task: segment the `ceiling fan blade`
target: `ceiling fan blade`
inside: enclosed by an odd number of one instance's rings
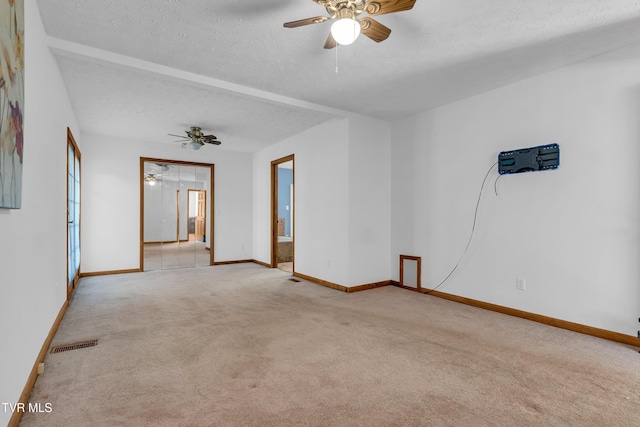
[[[330,49],[334,48],[338,46],[338,44],[333,37],[331,33],[329,33],[329,35],[325,43],[324,48],[326,49]]]
[[[213,140],[217,139],[217,137],[213,135],[203,135],[202,138],[206,140]]]
[[[173,134],[169,134],[167,135],[181,138],[187,138],[183,135],[177,135]]]
[[[362,34],[368,37],[374,41],[378,43],[387,39],[392,30],[376,21],[371,18],[365,18],[360,20]]]
[[[217,140],[205,140],[204,142],[209,144],[216,145],[221,145],[221,141]]]
[[[318,17],[308,18],[304,19],[295,21],[288,22],[283,24],[284,27],[289,28],[293,28],[312,24],[316,24],[321,23],[326,21],[331,18],[324,16],[316,16]]]
[[[412,9],[414,5],[416,0],[376,0],[374,1],[369,1],[366,7],[366,12],[370,15],[374,16],[391,13],[408,10]]]

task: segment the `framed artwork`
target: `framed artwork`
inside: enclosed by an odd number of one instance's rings
[[[23,137],[24,87],[24,0],[0,0],[0,208],[20,209],[22,199],[22,179],[24,142]]]

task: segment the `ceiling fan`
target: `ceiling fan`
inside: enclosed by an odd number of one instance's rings
[[[416,0],[312,0],[325,8],[330,16],[320,16],[284,23],[285,28],[294,28],[307,25],[322,23],[329,20],[336,20],[332,26],[331,31],[324,46],[325,49],[330,49],[340,45],[347,45],[353,43],[357,37],[361,33],[378,43],[387,39],[391,32],[389,28],[369,17],[357,19],[360,14],[365,13],[372,16],[387,14],[412,9]]]
[[[218,140],[216,136],[212,135],[204,135],[200,127],[194,126],[189,128],[191,129],[185,131],[187,136],[176,135],[172,134],[167,134],[170,136],[178,137],[183,139],[175,142],[182,142],[184,148],[188,147],[194,150],[198,150],[199,149],[206,144],[219,145],[222,143]]]
[[[157,174],[147,173],[144,177],[144,182],[149,185],[151,186],[155,186],[158,182],[162,181],[162,179],[161,175]]]
[[[159,169],[164,172],[169,170],[170,169],[170,165],[166,163],[161,163],[155,162],[157,163],[152,163],[154,164],[150,166]]]

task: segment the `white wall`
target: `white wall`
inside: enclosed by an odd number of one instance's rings
[[[197,198],[192,197],[192,204],[189,200],[189,190],[202,190],[206,182],[198,181],[189,181],[185,180],[175,181],[167,179],[163,179],[154,186],[145,185],[144,194],[144,242],[170,242],[178,240],[185,241],[189,238],[188,227],[188,215],[197,211]],[[205,221],[205,238],[208,234],[208,227],[209,221]],[[208,177],[208,168],[203,167],[199,170],[206,171]],[[179,209],[176,196],[178,190],[179,196]],[[210,194],[208,190],[204,190],[208,199]],[[205,206],[205,212],[210,212],[210,205],[208,210]],[[178,213],[181,215],[178,223]],[[205,247],[209,247],[208,240]],[[197,193],[191,193],[193,197]]]
[[[349,121],[349,232],[350,270],[348,286],[354,286],[391,279],[389,253],[391,241],[390,223],[391,219],[390,166],[390,126],[388,122],[353,115]]]
[[[390,213],[390,166],[389,123],[380,120],[355,116],[348,118],[329,121],[254,154],[254,258],[266,263],[270,263],[270,162],[290,154],[295,154],[294,174],[295,178],[295,271],[313,277],[346,286],[355,286],[389,279]]]
[[[178,181],[163,180],[163,181],[152,187],[145,185],[144,194],[144,242],[168,242],[178,240],[177,229],[177,213],[176,192],[180,189]]]
[[[467,257],[441,291],[635,336],[640,305],[638,255],[640,177],[637,164],[640,157],[640,46],[635,46],[495,90],[394,123],[392,134],[393,154],[393,263],[402,250],[423,257],[423,287],[434,287],[447,275],[462,254],[471,230],[474,210],[483,177],[500,151],[558,142],[561,152],[561,164],[559,170],[502,176],[498,182],[498,197],[494,191],[496,168],[491,173],[481,202],[476,234]],[[526,291],[516,290],[517,277],[526,279]]]
[[[206,147],[198,151],[185,150],[179,145],[128,140],[108,136],[85,134],[83,138],[82,161],[83,170],[82,211],[82,273],[135,269],[139,267],[140,211],[139,163],[141,157],[188,161],[215,164],[214,189],[214,225],[215,229],[214,254],[215,261],[250,259],[252,252],[252,156],[248,153],[237,153]]]
[[[25,6],[25,95],[24,118],[24,158],[22,208],[18,210],[0,209],[0,262],[2,273],[0,288],[0,324],[2,328],[2,341],[0,345],[0,402],[17,402],[41,348],[66,298],[66,127],[70,127],[80,145],[79,134],[62,79],[54,59],[46,46],[46,38],[35,1],[27,0]],[[0,410],[0,425],[6,425],[12,414]]]
[[[254,259],[270,264],[270,240],[271,236],[270,215],[270,166],[272,161],[291,154],[295,155],[294,167],[295,217],[295,252],[294,257],[295,271],[317,278],[340,284],[347,284],[349,275],[348,224],[349,189],[348,176],[348,119],[336,119],[324,123],[258,152],[254,154],[253,168],[254,184]]]

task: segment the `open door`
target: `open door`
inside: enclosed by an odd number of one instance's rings
[[[271,268],[278,268],[294,273],[294,226],[293,222],[294,216],[294,155],[290,155],[273,161],[271,164],[271,200],[272,204],[271,215],[272,232],[271,240],[272,244],[271,259]]]

